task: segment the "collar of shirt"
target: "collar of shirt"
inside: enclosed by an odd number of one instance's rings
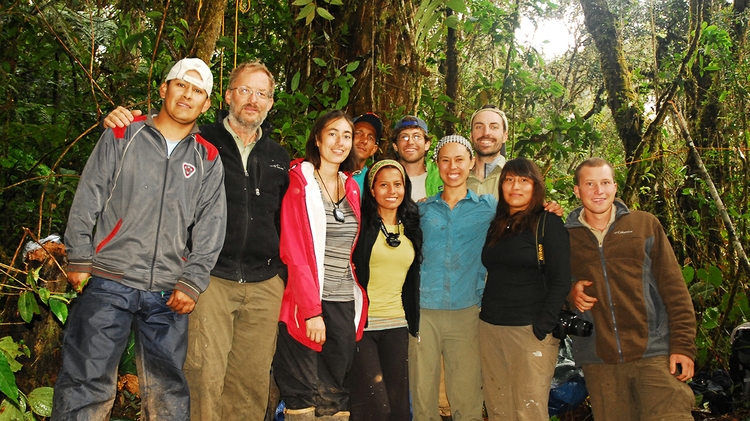
[[[260,126],[257,129],[255,141],[252,142],[246,145],[242,139],[232,128],[229,122],[229,115],[223,121],[224,127],[227,131],[234,139],[240,153],[242,163],[246,172],[247,170],[247,163],[250,153],[258,140],[262,138],[262,130]]]
[[[498,154],[497,158],[495,158],[492,162],[488,163],[485,164],[485,177],[492,172],[495,168],[499,166],[502,168],[504,165],[506,161],[506,159],[502,154]]]
[[[600,246],[603,244],[604,238],[609,229],[614,222],[616,218],[616,209],[614,204],[610,213],[610,219],[603,231],[601,231],[593,227],[586,221],[585,216],[585,208],[581,208],[581,211],[579,217],[579,221],[586,227],[594,234],[598,241]]]
[[[229,116],[226,116],[223,121],[224,128],[231,134],[235,141],[237,143],[241,150],[245,147],[244,142],[241,138],[232,128],[229,122]],[[263,134],[262,129],[259,125],[257,130],[256,135],[255,141],[250,144],[256,143],[260,139],[261,139]]]

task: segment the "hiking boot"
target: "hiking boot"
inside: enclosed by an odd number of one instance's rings
[[[349,421],[350,413],[349,411],[340,411],[333,415],[332,415],[317,417],[316,416],[315,421]]]
[[[284,417],[285,421],[316,421],[315,412],[315,407],[307,407],[309,408],[295,409],[290,409],[288,408],[284,410]]]

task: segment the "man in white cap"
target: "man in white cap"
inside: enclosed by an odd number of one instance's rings
[[[260,61],[249,61],[238,65],[231,73],[224,96],[229,111],[221,110],[214,123],[200,125],[202,135],[218,149],[224,166],[227,209],[226,238],[217,262],[211,272],[210,287],[205,291],[190,318],[188,354],[184,368],[190,388],[191,421],[239,421],[264,419],[269,399],[270,371],[276,343],[279,316],[287,270],[279,256],[280,204],[289,184],[289,157],[284,147],[274,140],[272,127],[266,118],[273,105],[275,84],[272,73]],[[124,127],[141,114],[119,107],[103,120],[106,127]]]
[[[207,65],[201,59],[182,59],[174,65],[159,90],[164,105],[158,115],[138,118],[128,127],[104,131],[82,173],[69,217],[65,238],[69,261],[68,280],[80,294],[73,302],[65,328],[62,352],[64,361],[55,386],[52,420],[104,420],[109,418],[116,392],[117,367],[132,328],[135,332],[142,418],[182,421],[189,419],[189,389],[182,370],[187,348],[188,315],[209,283],[209,273],[218,257],[225,235],[226,208],[223,167],[217,149],[199,135],[195,120],[209,108],[213,78]]]

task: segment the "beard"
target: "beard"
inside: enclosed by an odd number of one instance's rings
[[[474,142],[474,146],[475,152],[478,156],[486,157],[490,157],[495,156],[500,153],[503,145],[496,137],[485,136],[478,139]],[[478,147],[479,143],[484,140],[490,140],[494,141],[494,145],[488,149],[483,150]]]
[[[241,106],[237,106],[234,102],[229,105],[229,112],[234,121],[244,128],[249,132],[255,131],[261,125],[268,115],[268,110],[263,110],[260,106],[256,118],[245,118],[242,114],[244,107],[251,104],[244,104]]]

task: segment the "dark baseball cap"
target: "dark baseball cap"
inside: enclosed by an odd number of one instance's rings
[[[379,143],[382,136],[383,126],[381,119],[375,113],[369,112],[352,119],[355,125],[359,122],[364,122],[369,124],[375,129],[376,133],[376,143]]]

